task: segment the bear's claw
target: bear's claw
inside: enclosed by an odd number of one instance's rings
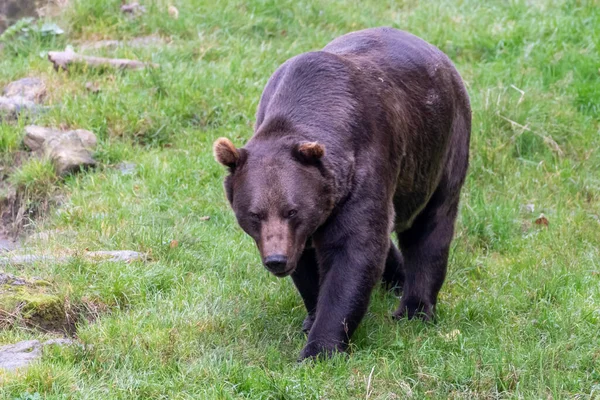
[[[409,319],[421,319],[425,321],[432,321],[434,317],[435,305],[430,302],[422,301],[418,299],[412,298],[410,299],[402,299],[400,306],[394,313],[393,316],[394,319],[401,319],[406,317]]]
[[[337,345],[333,344],[328,344],[317,342],[309,342],[302,351],[298,360],[300,362],[307,359],[317,359],[321,358],[325,359],[330,358],[335,354],[340,353],[344,353],[346,346],[342,343]]]

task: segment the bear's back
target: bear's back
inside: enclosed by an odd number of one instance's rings
[[[434,46],[422,39],[407,32],[387,27],[382,27],[363,30],[347,34],[335,39],[322,50],[343,57],[360,65],[366,61],[370,62],[385,70],[390,68],[394,71],[415,72],[422,72],[430,74],[441,66],[453,68],[452,64],[446,55]]]

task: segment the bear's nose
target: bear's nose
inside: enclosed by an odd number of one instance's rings
[[[264,264],[266,268],[275,273],[282,272],[285,270],[287,263],[287,257],[281,254],[272,255],[268,256],[264,259]]]

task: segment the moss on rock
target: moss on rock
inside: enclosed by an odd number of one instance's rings
[[[22,278],[14,278],[11,283],[10,280],[0,286],[0,327],[9,327],[21,323],[26,325],[38,327],[44,330],[63,331],[67,325],[64,299],[60,296],[54,293],[50,284],[43,280],[41,285],[36,281],[32,281]]]

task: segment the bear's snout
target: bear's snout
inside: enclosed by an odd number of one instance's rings
[[[287,265],[288,259],[286,255],[280,254],[276,254],[274,255],[270,255],[264,258],[263,262],[266,268],[276,276],[286,276],[288,272],[287,269]]]
[[[293,261],[295,252],[292,246],[294,239],[294,235],[287,221],[280,218],[275,218],[271,217],[262,224],[260,238],[257,242],[264,266],[277,277],[284,277],[290,274],[295,266]]]

